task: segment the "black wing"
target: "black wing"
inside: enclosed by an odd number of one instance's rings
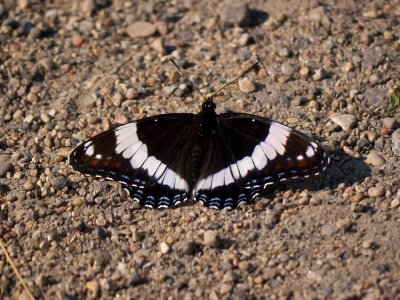
[[[316,175],[325,169],[329,162],[329,158],[325,151],[311,138],[299,132],[281,124],[261,117],[245,114],[229,113],[218,115],[218,122],[219,128],[205,164],[202,170],[201,175],[194,188],[194,192],[196,199],[211,207],[220,208],[233,208],[244,202],[248,202],[255,198],[267,185],[288,179]]]
[[[192,185],[190,159],[192,144],[192,138],[194,130],[194,114],[166,114],[162,115],[146,118],[119,126],[98,135],[86,141],[74,149],[69,158],[70,163],[74,169],[85,174],[103,177],[121,182],[130,192],[132,197],[143,205],[150,207],[166,207],[178,204],[186,200]]]

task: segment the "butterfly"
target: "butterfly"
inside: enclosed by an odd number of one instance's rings
[[[255,115],[242,113],[227,113],[217,114],[213,96],[207,98],[202,94],[204,100],[199,113],[172,113],[148,117],[121,125],[92,137],[75,148],[70,155],[69,162],[75,170],[85,174],[103,177],[120,182],[134,200],[146,207],[161,208],[176,206],[192,197],[208,207],[220,209],[224,208],[231,209],[252,201],[269,185],[289,179],[302,178],[320,174],[327,166],[330,160],[327,154],[313,139],[298,131],[272,120]],[[242,76],[252,68],[255,64],[229,84]]]

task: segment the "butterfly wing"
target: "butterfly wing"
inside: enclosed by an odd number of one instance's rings
[[[119,126],[104,132],[86,141],[74,149],[70,156],[70,163],[74,169],[85,174],[103,177],[121,182],[129,191],[132,197],[143,205],[150,207],[166,207],[179,204],[187,199],[187,195],[191,188],[191,177],[190,154],[193,146],[191,137],[194,130],[194,114],[166,114],[162,115],[146,118]]]
[[[221,142],[215,142],[215,149],[209,152],[209,162],[204,165],[201,175],[195,186],[196,199],[210,206],[218,208],[235,207],[256,197],[267,185],[293,178],[304,177],[318,174],[325,169],[329,162],[329,157],[317,143],[309,137],[295,130],[276,122],[261,117],[245,114],[230,113],[218,115],[219,131],[215,137]]]

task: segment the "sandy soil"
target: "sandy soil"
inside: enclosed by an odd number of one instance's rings
[[[400,41],[400,4],[398,0],[378,1],[248,1],[248,7],[215,1],[117,1],[97,0],[71,1],[5,0],[0,6],[0,237],[17,268],[36,299],[191,299],[400,299],[400,200],[399,177],[400,134],[398,130],[399,110],[389,114],[388,94],[399,84]],[[323,177],[273,186],[255,203],[233,211],[214,211],[193,203],[174,209],[156,210],[137,208],[118,183],[87,178],[67,166],[67,156],[76,144],[118,123],[167,112],[197,112],[201,99],[171,64],[168,59],[172,57],[205,92],[211,92],[258,59],[261,66],[247,76],[254,86],[229,86],[216,100],[220,112],[230,110],[267,116],[313,136],[329,151],[332,162]],[[4,253],[0,251],[0,299],[29,299],[29,295],[15,275]]]

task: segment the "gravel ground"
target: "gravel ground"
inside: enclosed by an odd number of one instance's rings
[[[0,6],[0,236],[10,256],[37,299],[110,299],[118,297],[137,299],[400,299],[400,196],[399,171],[400,147],[399,110],[388,117],[388,93],[399,84],[400,41],[400,4],[398,0],[378,1],[271,1],[253,0],[246,5],[215,1],[152,1],[94,0],[74,1],[4,0]],[[138,208],[117,183],[84,177],[67,166],[67,156],[75,145],[117,123],[166,112],[196,112],[200,103],[199,96],[168,61],[172,57],[205,92],[211,92],[258,59],[261,66],[239,83],[228,87],[216,100],[219,111],[233,110],[267,116],[296,128],[318,139],[330,153],[332,162],[324,177],[272,187],[255,203],[233,211],[208,210],[193,202],[175,209],[155,210]],[[0,299],[28,299],[27,293],[0,251]]]

